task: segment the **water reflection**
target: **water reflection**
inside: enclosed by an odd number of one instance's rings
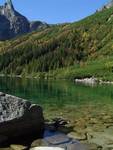
[[[94,105],[103,104],[101,105],[108,104],[113,104],[113,85],[98,85],[94,87],[87,86],[73,83],[74,82],[69,81],[65,81],[47,80],[41,80],[31,79],[11,78],[1,77],[0,80],[0,91],[15,95],[29,100],[35,103],[41,104],[42,106],[46,105],[51,106],[63,107],[66,105],[71,105],[75,106],[82,105]]]

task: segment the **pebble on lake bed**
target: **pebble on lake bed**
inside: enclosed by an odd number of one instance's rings
[[[11,147],[10,148],[13,150],[23,150],[27,149],[27,147],[22,145],[17,145],[13,144],[9,146]]]
[[[36,147],[34,148],[29,149],[31,150],[65,150],[63,148],[55,147]]]

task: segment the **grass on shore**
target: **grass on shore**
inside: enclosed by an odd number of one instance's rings
[[[92,60],[92,61],[90,60],[86,62],[82,62],[84,63],[73,65],[75,66],[67,67],[63,68],[54,70],[47,72],[41,72],[35,73],[29,74],[31,75],[25,74],[23,72],[22,76],[24,77],[29,76],[29,77],[42,78],[46,78],[63,79],[67,79],[72,80],[76,78],[81,78],[92,77],[92,76],[105,81],[113,81],[113,58],[111,57],[112,58],[108,57],[110,58],[101,58],[97,60]]]

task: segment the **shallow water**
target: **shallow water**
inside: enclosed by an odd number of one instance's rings
[[[113,112],[112,110],[113,106],[113,85],[97,85],[92,87],[84,85],[79,84],[75,84],[75,83],[70,81],[50,80],[43,80],[31,79],[11,78],[1,77],[0,80],[0,91],[27,99],[34,103],[40,104],[44,109],[45,116],[54,117],[61,116],[68,116],[73,118],[74,116],[81,115],[89,113],[94,115],[105,112],[109,113]]]
[[[75,84],[74,82],[62,80],[45,80],[29,79],[13,78],[9,78],[1,77],[0,80],[0,91],[17,96],[22,98],[27,99],[33,103],[37,103],[43,107],[44,113],[45,118],[50,119],[56,118],[57,117],[61,117],[69,121],[70,123],[68,128],[71,128],[70,133],[69,133],[71,137],[76,139],[83,143],[90,144],[92,143],[97,145],[96,146],[95,150],[99,149],[97,148],[102,146],[102,150],[108,150],[106,149],[112,148],[113,149],[113,117],[113,85],[102,85],[88,86],[81,84]],[[67,132],[64,128],[60,130],[64,132],[64,133]]]

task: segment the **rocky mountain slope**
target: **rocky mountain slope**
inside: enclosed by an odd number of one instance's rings
[[[14,74],[18,75],[40,77],[40,76],[44,77],[67,78],[78,78],[89,77],[93,76],[111,80],[113,79],[113,7],[108,8],[110,9],[105,9],[94,14],[78,22],[53,26],[44,30],[34,32],[5,42],[0,42],[0,74],[9,74],[13,75]]]
[[[109,8],[113,6],[113,0],[111,0],[107,3],[109,4],[104,5],[107,7],[105,8]]]
[[[15,10],[11,0],[7,0],[7,1],[4,6],[0,6],[0,40],[6,40],[14,37],[20,35],[33,31],[39,29],[48,27],[49,26],[45,23],[39,21],[33,22],[29,22],[27,18],[22,15]]]
[[[108,0],[110,1],[99,9],[98,10],[98,11],[102,11],[102,10],[111,8],[113,5],[113,0]]]

